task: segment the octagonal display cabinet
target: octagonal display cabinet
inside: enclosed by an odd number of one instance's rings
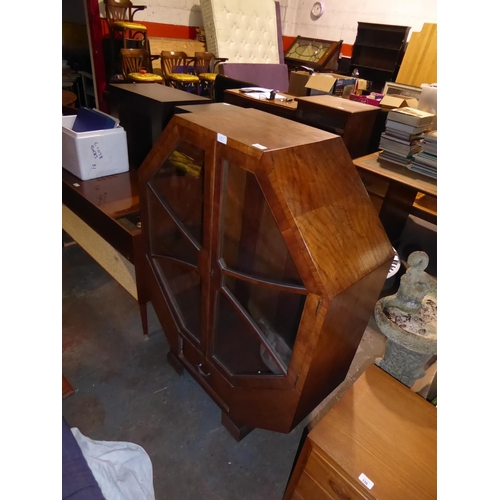
[[[148,291],[170,347],[168,360],[181,374],[184,367],[222,409],[222,423],[238,441],[254,427],[288,433],[344,380],[381,290],[395,254],[341,138],[335,135],[252,109],[241,109],[241,113],[194,113],[174,116],[139,169],[142,224],[146,250]]]

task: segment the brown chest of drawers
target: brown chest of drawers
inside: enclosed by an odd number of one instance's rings
[[[437,444],[436,437],[437,411],[435,407],[377,367],[372,365],[308,435],[301,451],[284,496],[284,500],[421,500],[437,498]]]

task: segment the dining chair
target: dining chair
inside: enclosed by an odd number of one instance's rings
[[[106,19],[109,28],[111,44],[111,56],[112,64],[116,64],[115,57],[115,46],[114,48],[115,34],[121,34],[123,41],[121,48],[127,48],[127,41],[135,41],[133,48],[138,48],[136,42],[140,41],[141,47],[149,51],[149,43],[147,35],[147,28],[144,24],[136,22],[133,19],[136,12],[146,9],[147,7],[143,5],[133,5],[130,0],[104,0],[105,5]]]
[[[199,94],[199,78],[194,74],[189,72],[189,66],[194,63],[194,59],[188,58],[185,52],[177,51],[161,51],[161,64],[162,74],[165,81],[169,86],[182,90],[190,90],[194,87],[196,93]]]
[[[121,49],[122,63],[122,70],[124,79],[128,82],[143,83],[157,83],[164,84],[163,76],[153,73],[151,60],[160,57],[158,56],[151,56],[147,50],[143,49],[136,49],[127,48]]]
[[[194,74],[200,79],[200,89],[201,93],[208,93],[210,99],[213,99],[213,90],[216,76],[217,76],[216,68],[219,63],[229,60],[226,58],[216,58],[214,54],[210,52],[194,52]]]

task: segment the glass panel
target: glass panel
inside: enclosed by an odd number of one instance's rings
[[[255,176],[244,170],[225,161],[223,166],[226,185],[224,191],[222,223],[223,229],[222,256],[228,268],[260,278],[267,279],[287,284],[303,284],[296,267],[288,251],[286,244],[266,201]]]
[[[270,375],[277,374],[282,375],[282,373],[264,348],[258,336],[249,323],[223,293],[219,291],[216,312],[216,324],[214,340],[214,357],[231,373],[237,375]]]
[[[172,218],[153,192],[149,190],[148,202],[150,227],[149,229],[151,250],[153,255],[160,255],[172,257],[197,266],[198,251],[188,239],[180,231]]]
[[[160,272],[160,277],[164,286],[168,290],[176,305],[180,314],[180,318],[185,327],[195,338],[200,339],[200,319],[201,297],[201,282],[200,277],[196,271],[182,265],[176,263],[167,258],[153,258]]]
[[[180,141],[172,153],[154,175],[151,182],[159,194],[177,217],[184,225],[189,233],[202,245],[203,231],[203,191],[204,151],[184,141]]]
[[[254,284],[225,275],[224,284],[258,326],[267,342],[279,356],[287,368],[289,364],[305,302],[306,295],[292,293],[281,291],[269,286]],[[273,366],[277,369],[275,362],[268,356]]]

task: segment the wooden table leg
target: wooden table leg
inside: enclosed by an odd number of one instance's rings
[[[379,217],[383,225],[392,244],[396,245],[403,231],[417,194],[418,190],[398,183],[390,183],[379,213]]]
[[[148,334],[148,328],[147,305],[150,299],[144,274],[145,266],[146,265],[144,244],[142,236],[134,239],[134,262],[136,279],[137,295],[137,300],[139,304],[143,333],[146,337]]]

